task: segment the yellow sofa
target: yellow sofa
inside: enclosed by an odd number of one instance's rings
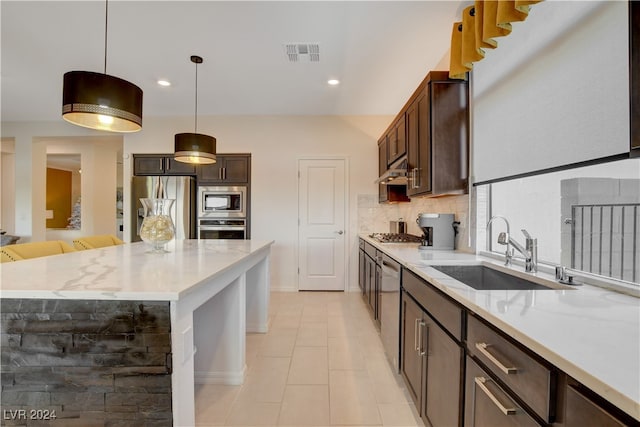
[[[42,242],[33,242],[0,247],[0,262],[8,262],[41,257],[77,251],[74,248],[64,241],[44,241]]]
[[[111,235],[96,235],[94,236],[88,236],[76,239],[73,240],[74,247],[78,250],[82,250],[99,248],[104,247],[124,244],[124,242],[115,236]]]

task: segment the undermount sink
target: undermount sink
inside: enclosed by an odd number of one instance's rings
[[[536,283],[516,276],[511,275],[483,265],[437,265],[431,267],[477,290],[553,290],[554,288]]]

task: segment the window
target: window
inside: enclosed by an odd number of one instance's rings
[[[537,241],[539,263],[563,266],[637,284],[640,280],[640,159],[635,158],[566,170],[495,183],[478,187],[478,249],[504,254],[505,247],[497,243],[499,232],[505,231],[506,225],[500,221],[494,221],[490,229],[491,237],[487,238],[488,233],[484,225],[492,215],[500,215],[508,218],[512,238],[524,244],[524,237],[520,230],[525,228]]]

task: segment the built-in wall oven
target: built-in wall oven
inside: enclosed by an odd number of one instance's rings
[[[198,222],[198,239],[246,239],[246,219],[224,219],[204,218],[200,218]]]
[[[197,233],[199,239],[246,239],[248,234],[247,231],[247,188],[242,186],[200,186],[198,190],[198,226]]]

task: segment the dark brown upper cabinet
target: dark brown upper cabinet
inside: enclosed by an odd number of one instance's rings
[[[217,154],[217,159],[216,163],[208,165],[202,165],[198,166],[198,184],[211,185],[246,184],[250,184],[251,154]]]
[[[406,135],[405,118],[403,114],[396,121],[387,134],[387,166],[389,166],[401,157],[406,154]]]
[[[469,157],[469,98],[468,81],[449,79],[447,71],[432,71],[426,76],[389,127],[379,141],[380,174],[384,173],[382,158],[381,143],[386,144],[386,168],[406,154],[407,158],[407,183],[404,187],[407,196],[430,197],[468,193]],[[380,202],[389,201],[380,185]]]
[[[189,176],[196,175],[196,169],[195,165],[176,161],[171,154],[134,154],[133,159],[133,163],[134,175],[140,176],[151,175],[174,175]]]
[[[407,110],[407,154],[408,160],[407,173],[408,177],[407,192],[408,196],[437,196],[453,194],[463,194],[468,192],[468,156],[469,146],[468,83],[463,80],[449,80],[446,72],[431,72],[415,94]]]

